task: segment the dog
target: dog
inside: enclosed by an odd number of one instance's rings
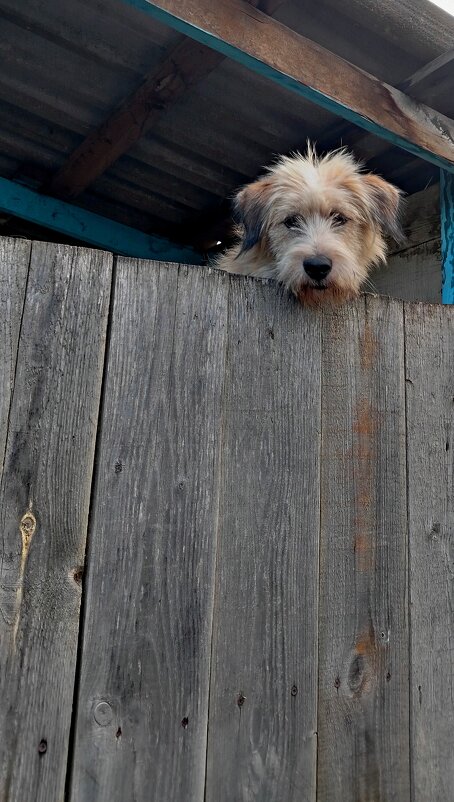
[[[398,242],[405,241],[399,221],[401,202],[401,191],[377,175],[364,172],[363,168],[347,150],[341,149],[319,157],[309,143],[306,153],[280,157],[261,178],[243,187],[234,197],[234,211],[237,227],[238,242],[217,259],[216,267],[229,272],[275,279],[293,292],[302,303],[317,305],[326,301],[336,303],[348,300],[358,295],[372,268],[386,261],[387,246],[385,237],[389,236]]]

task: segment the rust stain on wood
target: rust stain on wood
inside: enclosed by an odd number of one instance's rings
[[[375,654],[376,648],[376,642],[375,635],[372,625],[367,632],[363,632],[357,639],[356,642],[355,647],[357,654],[369,656]]]
[[[356,479],[355,498],[355,513],[353,517],[353,546],[357,568],[361,573],[372,570],[375,551],[375,545],[372,538],[372,506],[375,470],[376,456],[376,436],[378,425],[378,412],[372,405],[369,399],[364,396],[359,399],[356,407],[353,425],[354,442],[353,449],[353,461]],[[369,372],[376,361],[378,349],[377,340],[367,320],[361,337],[360,350],[360,363],[362,371]]]
[[[353,518],[354,532],[354,548],[357,568],[361,573],[372,569],[374,557],[374,546],[371,535],[372,500],[374,476],[374,466],[376,454],[375,447],[375,435],[377,427],[377,418],[376,413],[366,399],[361,399],[358,404],[353,430],[357,437],[354,445],[353,454],[357,484],[355,496],[355,514]],[[367,360],[371,355],[370,345],[368,343]]]

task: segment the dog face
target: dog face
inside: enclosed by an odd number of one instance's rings
[[[376,175],[363,173],[353,157],[344,151],[337,151],[319,159],[310,147],[307,154],[283,157],[260,179],[242,189],[235,198],[235,207],[240,226],[241,244],[231,265],[226,268],[232,271],[273,277],[288,287],[304,302],[315,303],[347,299],[356,295],[372,267],[386,258],[385,233],[400,241],[402,236],[398,221],[400,191]]]

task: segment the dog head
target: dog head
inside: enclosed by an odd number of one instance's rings
[[[265,262],[273,264],[272,275],[289,288],[304,302],[318,303],[322,300],[344,300],[357,294],[372,267],[386,259],[385,235],[389,235],[398,241],[404,239],[399,224],[400,191],[379,176],[365,173],[351,155],[342,149],[319,158],[310,146],[306,155],[297,154],[281,158],[258,180],[244,187],[235,197],[235,209],[241,232],[240,256],[248,254],[252,274]]]

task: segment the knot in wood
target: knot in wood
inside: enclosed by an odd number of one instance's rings
[[[239,708],[242,708],[246,699],[246,698],[241,691],[237,699],[237,704]]]
[[[20,523],[20,529],[24,546],[27,548],[34,533],[36,529],[37,522],[35,517],[29,509],[22,517]]]
[[[107,726],[112,721],[113,715],[113,711],[111,705],[106,701],[100,701],[96,706],[94,712],[94,718],[97,723],[101,726]]]

